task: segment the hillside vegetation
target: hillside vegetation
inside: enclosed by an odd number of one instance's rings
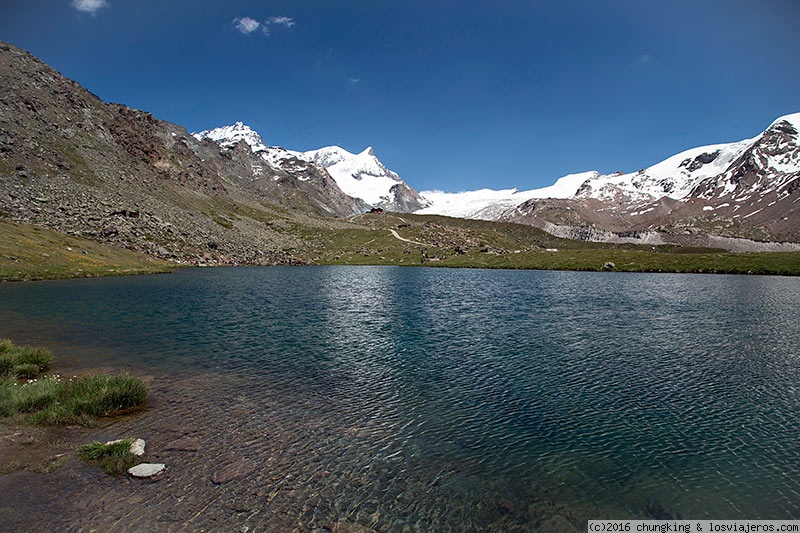
[[[0,220],[0,281],[14,281],[140,274],[147,273],[166,272],[174,268],[170,263],[142,254],[125,249],[63,234],[49,229]]]
[[[270,226],[271,230],[282,236],[280,253],[293,258],[293,265],[378,265],[599,271],[737,273],[800,275],[800,252],[773,252],[738,254],[727,253],[716,249],[593,243],[561,239],[527,225],[460,219],[429,215],[363,214],[344,220],[303,217],[275,218],[258,222]],[[183,265],[176,262],[168,262],[140,253],[34,226],[0,221],[0,281],[53,279],[166,272]]]

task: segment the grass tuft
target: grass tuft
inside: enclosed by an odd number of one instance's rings
[[[14,346],[7,338],[0,341],[0,376],[5,376],[13,373],[21,377],[33,377],[48,368],[51,361],[52,355],[50,351],[44,348],[28,346]]]
[[[99,463],[108,474],[121,474],[126,472],[130,468],[136,464],[139,458],[133,454],[130,450],[133,439],[123,439],[116,442],[105,444],[95,441],[82,446],[78,450],[78,455],[86,461]]]
[[[116,375],[89,376],[76,380],[68,382],[66,392],[72,412],[77,416],[101,417],[139,405],[145,401],[148,391],[146,386],[142,381],[124,372]]]
[[[40,370],[39,366],[35,364],[27,364],[19,364],[14,366],[13,370],[13,374],[19,379],[30,379],[35,378],[39,374]]]
[[[0,376],[6,376],[10,374],[15,366],[15,362],[12,356],[7,352],[3,353],[0,353]]]
[[[18,364],[26,364],[38,366],[40,372],[46,370],[51,362],[52,356],[51,352],[45,348],[40,347],[22,346],[11,350],[11,353],[15,353],[16,360]]]
[[[12,381],[9,398],[14,412],[31,413],[45,409],[55,404],[63,393],[63,382],[58,378],[54,376],[49,376],[42,379],[39,379],[20,385]]]
[[[39,374],[50,364],[51,353],[44,348],[16,347],[9,341],[2,341],[0,355],[0,418],[22,415],[34,424],[75,424],[92,425],[95,418],[111,415],[140,405],[145,401],[148,393],[147,386],[139,379],[126,373],[82,377],[65,381],[56,375],[43,376]]]

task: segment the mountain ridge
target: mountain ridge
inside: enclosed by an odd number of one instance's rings
[[[761,134],[738,142],[709,145],[688,149],[637,172],[604,174],[595,171],[565,176],[549,187],[525,191],[516,190],[452,193],[423,191],[422,195],[432,201],[432,205],[418,212],[491,220],[502,220],[530,224],[562,236],[603,241],[620,238],[637,239],[637,235],[653,233],[659,242],[680,242],[684,237],[701,233],[724,238],[742,238],[764,241],[800,242],[800,206],[798,200],[800,185],[800,112],[777,117]]]
[[[690,203],[662,197],[648,217],[658,215],[656,228],[625,225],[635,215],[596,198],[525,199],[521,191],[506,191],[509,203],[493,201],[490,215],[513,239],[499,241],[495,230],[483,226],[476,234],[471,223],[422,215],[373,217],[363,215],[372,205],[343,191],[333,176],[339,170],[359,186],[377,176],[390,181],[380,192],[402,212],[394,192],[401,186],[369,147],[355,155],[336,147],[327,147],[308,154],[270,146],[242,123],[232,125],[241,134],[199,139],[181,127],[124,105],[107,103],[25,51],[0,42],[0,217],[11,222],[49,228],[68,235],[128,249],[173,262],[197,264],[276,264],[393,262],[399,264],[497,265],[564,267],[570,261],[542,262],[539,255],[577,246],[558,237],[589,240],[606,235],[639,243],[658,244],[688,231],[681,243],[730,247],[725,238],[746,236],[769,240],[773,234],[753,233],[753,226],[741,223],[724,231],[729,219],[716,216],[726,208],[712,205],[702,195],[723,189],[724,183],[697,190]],[[791,170],[796,160],[797,127],[780,122],[766,135],[739,155],[725,175],[743,190],[765,191],[761,204],[794,205],[798,192]],[[728,213],[768,228],[775,225],[772,209],[747,206],[734,210],[732,202]],[[594,173],[564,177],[549,188],[548,196],[567,195],[564,191],[599,176]],[[779,190],[768,191],[775,170],[783,171],[785,179]],[[685,168],[712,163],[702,153],[687,161]],[[593,251],[580,268],[600,268]],[[718,241],[691,240],[702,233],[720,236]],[[793,213],[782,221],[790,230],[797,227]],[[503,220],[525,222],[529,227],[503,224]],[[618,214],[611,217],[609,207],[617,208]],[[668,217],[673,211],[683,218]]]
[[[0,43],[0,216],[15,222],[46,227],[71,235],[127,248],[166,260],[204,264],[277,264],[298,262],[297,252],[305,246],[302,236],[289,230],[295,225],[335,227],[339,222],[314,217],[342,217],[365,211],[367,205],[342,193],[328,173],[314,166],[273,168],[257,157],[243,141],[225,148],[210,140],[198,141],[181,126],[154,118],[152,114],[117,104],[106,103],[31,54],[8,43]]]
[[[368,147],[358,154],[354,154],[338,146],[330,146],[303,152],[288,149],[278,146],[267,146],[260,134],[239,120],[232,125],[219,127],[191,134],[198,140],[210,139],[225,148],[230,148],[242,140],[250,147],[251,151],[276,168],[281,168],[287,164],[296,167],[298,162],[302,161],[309,165],[314,165],[328,173],[344,193],[363,202],[367,207],[377,207],[391,211],[406,212],[417,210],[427,205],[424,199],[395,173],[386,167],[376,156],[372,147]]]

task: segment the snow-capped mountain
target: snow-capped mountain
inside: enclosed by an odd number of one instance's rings
[[[647,168],[631,173],[602,174],[592,171],[564,176],[548,187],[530,190],[483,190],[454,193],[426,190],[420,195],[381,162],[370,147],[356,155],[336,146],[302,152],[267,146],[258,133],[242,123],[194,134],[197,139],[209,139],[228,149],[243,143],[277,179],[279,172],[289,173],[296,183],[305,182],[314,174],[321,185],[303,183],[307,187],[330,189],[320,177],[320,172],[332,179],[342,194],[362,202],[348,207],[353,213],[367,205],[397,211],[491,220],[503,220],[531,224],[563,236],[601,240],[646,238],[654,242],[670,240],[669,236],[701,233],[732,237],[800,242],[800,141],[800,112],[778,118],[763,132],[749,139],[689,149]],[[255,174],[267,171],[255,168]]]
[[[243,141],[250,147],[251,151],[272,167],[282,169],[291,168],[295,173],[311,165],[325,170],[335,181],[338,187],[347,195],[360,200],[371,206],[393,211],[407,212],[417,210],[427,205],[424,199],[410,187],[394,172],[388,169],[375,155],[371,146],[355,155],[340,147],[332,146],[305,152],[300,152],[273,146],[267,146],[259,134],[241,122],[193,134],[197,140],[210,139],[225,148],[230,148]]]
[[[750,167],[750,171],[760,171],[769,184],[761,180],[759,184],[780,189],[800,171],[800,154],[797,143],[797,133],[800,128],[800,112],[778,118],[762,133],[753,138],[733,143],[710,145],[684,151],[648,168],[635,173],[598,176],[585,182],[576,196],[581,197],[603,199],[615,198],[619,194],[627,195],[631,200],[638,198],[648,201],[665,197],[677,200],[685,200],[691,197],[701,197],[706,199],[719,198],[733,194],[739,199],[756,192],[758,187],[743,188],[736,175],[741,169],[742,159],[757,151]]]
[[[415,190],[410,187],[394,172],[388,169],[375,155],[371,146],[356,155],[336,146],[331,146],[302,153],[303,157],[326,169],[345,193],[351,196],[362,199],[369,204],[392,211],[407,212],[414,211],[426,206],[426,202]]]
[[[623,235],[637,239],[649,232],[658,233],[654,242],[668,235],[705,233],[729,237],[746,237],[759,240],[787,240],[800,243],[800,112],[778,118],[761,134],[738,142],[710,145],[687,150],[649,167],[632,173],[603,174],[591,172],[566,176],[550,187],[526,191],[510,190],[500,191],[484,190],[459,193],[422,192],[432,205],[418,212],[492,220],[504,220],[531,224],[564,236],[605,240]]]
[[[510,209],[529,200],[539,198],[571,198],[586,181],[600,175],[593,171],[564,176],[548,187],[524,191],[513,189],[498,190],[486,189],[454,193],[439,191],[421,191],[421,195],[430,202],[429,206],[418,211],[419,214],[438,214],[452,217],[491,220],[497,219]]]
[[[392,188],[401,181],[397,174],[387,169],[375,156],[372,148],[368,148],[358,154],[353,154],[337,146],[331,146],[307,152],[302,155],[327,170],[346,194],[361,198],[369,204],[383,207],[394,201],[394,196],[391,192]]]
[[[197,139],[201,141],[207,138],[212,140],[226,148],[231,148],[242,140],[252,148],[250,149],[255,153],[261,153],[267,151],[267,147],[264,143],[260,135],[242,122],[236,122],[235,124],[191,134]]]

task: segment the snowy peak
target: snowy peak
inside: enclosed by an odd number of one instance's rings
[[[758,139],[754,138],[735,143],[711,145],[686,150],[650,167],[631,173],[620,173],[608,175],[599,175],[585,184],[579,192],[578,197],[611,200],[621,193],[635,200],[649,200],[665,197],[680,200],[688,197],[702,180],[718,175],[723,171]]]
[[[316,150],[304,152],[305,157],[331,172],[357,180],[367,176],[380,177],[388,177],[397,182],[402,181],[397,174],[391,171],[375,156],[373,148],[369,147],[357,154],[353,154],[344,149],[337,146],[331,146]]]
[[[650,201],[665,197],[671,199],[685,201],[692,197],[720,197],[732,194],[755,193],[751,182],[749,191],[744,189],[741,178],[746,173],[758,173],[772,181],[780,181],[784,178],[800,171],[800,151],[798,147],[797,133],[800,126],[800,112],[778,118],[762,133],[755,137],[737,142],[705,146],[684,151],[652,166],[634,173],[606,175],[600,176],[586,183],[577,196],[602,200],[611,200],[621,195],[635,201]]]
[[[191,134],[196,138],[201,141],[207,138],[217,143],[226,148],[230,148],[237,144],[243,140],[249,145],[254,153],[267,151],[267,147],[258,133],[242,122],[236,122],[235,124]]]
[[[342,190],[348,195],[362,199],[371,205],[394,211],[412,211],[426,206],[422,197],[412,189],[394,172],[388,169],[375,155],[373,148],[369,147],[356,155],[338,146],[330,146],[321,149],[305,152],[302,155],[328,171]]]
[[[313,165],[325,170],[335,181],[338,187],[347,195],[353,198],[360,199],[373,206],[395,211],[413,211],[425,206],[424,200],[395,173],[387,168],[376,156],[372,147],[368,147],[358,154],[354,154],[338,146],[330,146],[311,151],[299,152],[278,147],[267,147],[259,134],[240,121],[233,125],[221,127],[193,134],[198,140],[209,139],[226,148],[231,148],[243,140],[248,144],[253,152],[273,167],[290,169],[294,172],[301,171],[304,166]]]
[[[328,168],[348,159],[353,159],[355,155],[337,146],[330,146],[310,151],[302,152],[301,155],[308,160],[324,168]]]
[[[800,130],[800,113],[781,117],[775,121],[746,149],[741,152],[723,172],[703,182],[693,191],[691,196],[707,200],[729,196],[737,202],[774,193],[778,201],[782,200],[797,189],[800,178],[800,143],[798,139],[798,130]]]
[[[800,130],[800,113],[793,113],[777,118],[767,129],[765,133],[768,133],[772,131],[777,131],[790,134],[796,136]]]

